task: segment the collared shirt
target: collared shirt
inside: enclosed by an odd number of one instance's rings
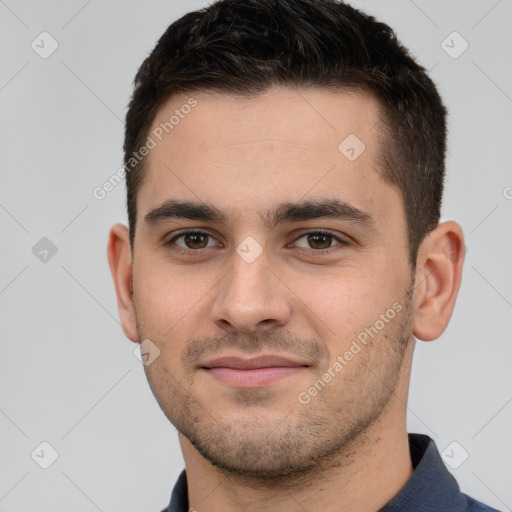
[[[485,505],[462,493],[456,481],[444,465],[434,441],[427,436],[419,434],[409,434],[409,443],[412,463],[414,470],[412,476],[398,494],[378,512],[500,512],[495,509]],[[170,504],[163,512],[188,512],[189,508],[188,499],[186,474],[184,470],[179,477],[172,492]]]

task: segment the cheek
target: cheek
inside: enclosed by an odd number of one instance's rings
[[[200,275],[189,268],[186,272],[174,266],[170,266],[168,262],[149,257],[140,259],[145,262],[134,269],[134,293],[137,311],[141,321],[149,325],[160,333],[164,333],[179,326],[187,317],[201,311],[209,297],[208,292],[213,290],[216,280],[204,274]]]
[[[366,328],[374,324],[393,304],[401,296],[399,287],[394,276],[389,273],[364,271],[353,268],[349,269],[336,269],[323,276],[318,274],[297,279],[294,291],[299,299],[298,304],[302,304],[306,307],[298,306],[308,318],[317,325],[318,333],[329,343],[331,352],[343,350],[346,344]]]
[[[134,273],[134,286],[135,306],[140,338],[151,340],[160,350],[159,357],[152,363],[144,368],[151,387],[155,393],[162,389],[172,389],[177,386],[183,385],[184,378],[180,363],[180,358],[189,339],[194,336],[193,328],[197,325],[197,316],[202,304],[200,299],[203,294],[190,292],[196,288],[188,280],[176,278],[169,270],[163,269],[161,265],[153,265],[149,263]]]

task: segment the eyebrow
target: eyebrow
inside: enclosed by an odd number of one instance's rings
[[[324,200],[311,200],[294,203],[287,202],[278,204],[269,210],[258,212],[265,227],[270,230],[282,223],[303,221],[320,218],[328,218],[352,222],[370,231],[377,231],[377,225],[373,216],[369,213],[362,210],[347,202],[336,199],[328,199]],[[148,212],[143,219],[147,225],[155,225],[170,219],[186,219],[212,223],[228,224],[229,218],[225,212],[210,204],[200,202],[175,200],[170,199]]]

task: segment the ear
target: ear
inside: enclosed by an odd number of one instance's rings
[[[107,252],[108,260],[115,287],[120,318],[125,335],[133,342],[139,342],[133,297],[132,282],[132,256],[128,228],[120,224],[115,224],[110,231]]]
[[[461,226],[452,220],[440,224],[429,233],[423,241],[418,252],[414,298],[415,308],[415,317],[413,335],[417,338],[424,341],[430,341],[439,337],[445,330],[451,317],[461,282],[463,265],[465,254],[464,236]]]

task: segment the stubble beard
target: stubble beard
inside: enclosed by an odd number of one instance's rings
[[[222,473],[245,484],[259,486],[263,483],[269,487],[292,485],[299,480],[306,482],[333,467],[351,463],[351,456],[366,439],[365,435],[379,420],[389,404],[398,382],[407,347],[411,341],[412,321],[411,289],[405,295],[401,316],[393,329],[388,327],[363,348],[339,375],[306,405],[300,405],[295,392],[285,407],[265,406],[265,393],[259,393],[254,390],[240,390],[237,397],[242,413],[232,420],[224,420],[212,404],[203,403],[187,389],[187,384],[177,382],[168,369],[162,368],[157,373],[145,367],[150,386],[160,406],[170,421],[201,455]],[[311,380],[316,381],[324,371]]]

